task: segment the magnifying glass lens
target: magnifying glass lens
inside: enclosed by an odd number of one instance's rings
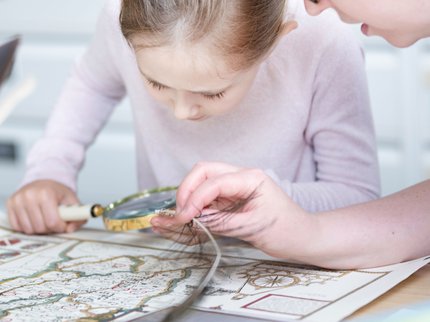
[[[158,211],[175,207],[176,203],[176,190],[169,191],[163,191],[155,192],[135,198],[132,198],[116,205],[112,204],[106,207],[105,217],[111,219],[128,219],[140,217],[147,215],[156,213]]]
[[[59,211],[60,217],[65,221],[71,221],[86,220],[92,217],[98,217],[102,216],[105,226],[108,230],[117,231],[137,230],[147,228],[151,226],[150,222],[153,216],[161,215],[175,215],[174,209],[176,206],[176,193],[177,187],[161,187],[163,188],[148,189],[126,197],[120,200],[111,203],[105,207],[98,204],[90,205],[66,206],[60,206]]]

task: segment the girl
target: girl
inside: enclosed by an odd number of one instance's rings
[[[74,71],[50,120],[45,134],[30,153],[23,187],[11,197],[8,203],[9,218],[14,229],[30,233],[62,232],[75,230],[79,225],[61,222],[57,213],[58,204],[77,203],[76,178],[84,160],[85,149],[92,143],[118,101],[127,94],[133,109],[136,137],[137,163],[140,189],[162,185],[176,185],[199,160],[219,161],[262,169],[293,199],[309,211],[327,210],[376,198],[380,194],[375,144],[362,55],[350,32],[341,25],[335,15],[327,15],[315,20],[305,16],[302,3],[290,1],[290,12],[295,11],[299,28],[292,32],[296,25],[285,12],[286,2],[269,0],[208,0],[204,1],[144,0],[110,0],[102,14],[93,43]]]

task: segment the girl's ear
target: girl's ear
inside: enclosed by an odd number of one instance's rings
[[[282,27],[282,30],[280,34],[282,36],[284,36],[288,34],[292,31],[298,27],[298,25],[296,21],[291,21],[283,23]]]

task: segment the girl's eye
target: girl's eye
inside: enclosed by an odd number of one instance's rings
[[[151,80],[147,79],[146,80],[151,87],[157,90],[162,90],[166,88],[165,86]]]
[[[153,88],[159,91],[166,89],[167,87],[163,85],[149,79],[146,79],[147,83]],[[214,100],[215,99],[220,99],[224,97],[225,93],[225,91],[214,94],[203,94],[204,97],[208,99]]]
[[[220,99],[224,97],[225,93],[224,91],[222,92],[221,92],[214,94],[204,94],[203,96],[208,99],[214,100],[215,99]]]

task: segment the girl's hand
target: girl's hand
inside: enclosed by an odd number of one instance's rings
[[[85,221],[75,222],[64,222],[60,217],[58,211],[58,206],[63,204],[66,205],[79,204],[76,194],[66,186],[57,182],[50,180],[38,180],[24,186],[9,198],[7,202],[8,217],[11,225],[14,230],[30,234],[62,233],[76,231]]]
[[[157,217],[152,220],[154,230],[168,236],[180,226],[189,223],[194,217],[198,217],[201,222],[215,234],[238,238],[248,242],[272,256],[286,258],[292,256],[297,249],[304,247],[307,243],[309,235],[307,230],[313,228],[313,217],[294,203],[274,181],[261,170],[255,169],[240,168],[222,163],[198,163],[183,181],[179,187],[177,194],[177,215],[173,217]]]

